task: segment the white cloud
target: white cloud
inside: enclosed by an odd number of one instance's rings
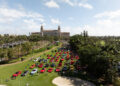
[[[109,11],[97,14],[93,17],[97,18],[101,18],[106,17],[111,19],[120,17],[120,10],[115,10],[117,11]]]
[[[47,2],[44,4],[48,7],[53,8],[59,8],[59,5],[53,0],[51,0]]]
[[[16,9],[10,8],[7,6],[0,6],[0,28],[3,28],[1,29],[0,30],[0,34],[8,33],[11,34],[26,34],[30,32],[28,31],[36,31],[38,30],[39,32],[40,24],[44,24],[45,26],[45,23],[44,16],[37,12],[26,11],[23,7],[21,10],[21,5],[20,7],[19,5],[20,9]]]
[[[60,25],[61,23],[59,19],[55,19],[51,18],[52,25],[53,24],[55,24]]]
[[[77,5],[84,8],[93,9],[93,6],[87,3],[80,3]]]
[[[71,0],[63,0],[63,1],[71,6],[74,6],[75,4],[76,3],[69,1]]]
[[[44,22],[43,16],[39,13],[26,11],[21,10],[17,9],[13,9],[5,7],[1,7],[0,10],[0,22],[3,23],[7,23],[12,22],[18,19],[27,18],[31,18],[37,20],[41,22]]]
[[[114,36],[112,35],[119,36],[120,34],[120,13],[119,15],[120,10],[116,10],[118,11],[108,11],[94,15],[96,16],[93,17],[97,18],[96,23],[95,22],[94,26],[90,26],[90,24],[87,28],[87,29],[91,35],[101,35],[99,36],[104,35],[105,36],[106,34],[106,36],[110,35]]]
[[[36,23],[33,19],[25,20],[27,19],[23,20],[25,24],[29,29],[33,29],[41,27],[40,26],[40,24]]]
[[[73,6],[77,6],[89,9],[93,9],[93,6],[91,4],[87,3],[87,0],[81,0],[79,3],[78,0],[70,1],[72,0],[61,0],[64,2],[73,7]]]
[[[25,13],[18,10],[13,9],[9,9],[4,7],[5,8],[0,8],[0,22],[5,22],[3,23],[7,22],[11,22],[15,20],[16,19],[18,19],[25,16],[26,14]]]
[[[79,27],[65,27],[64,26],[63,31],[70,31],[71,33],[71,35],[78,34],[80,34],[83,30],[87,30],[89,35],[92,36],[120,36],[120,19],[119,10],[117,11],[112,11],[108,12],[100,13],[102,15],[95,17],[96,19],[95,23],[93,24],[95,25],[86,25]],[[95,16],[98,15],[97,13]]]
[[[0,14],[6,17],[17,18],[25,16],[25,13],[23,12],[17,11],[19,10],[5,8],[0,8]]]

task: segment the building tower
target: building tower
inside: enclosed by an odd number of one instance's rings
[[[61,38],[61,29],[59,25],[58,28],[58,34]]]
[[[41,36],[45,35],[43,33],[43,26],[41,24]]]

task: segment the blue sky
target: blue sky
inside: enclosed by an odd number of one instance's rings
[[[40,28],[41,24],[45,26],[43,27],[46,29],[57,29],[58,25],[60,25],[62,30],[62,31],[69,32],[72,34],[70,35],[78,34],[82,32],[83,30],[87,30],[89,33],[89,35],[95,35],[99,36],[112,35],[119,36],[120,34],[120,4],[119,6],[120,0],[0,0],[0,34],[6,34],[4,33],[15,34],[29,34],[29,32],[35,32],[40,31]]]

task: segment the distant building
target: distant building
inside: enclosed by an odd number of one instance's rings
[[[54,36],[65,37],[69,37],[70,35],[70,33],[68,32],[61,32],[61,30],[60,26],[58,26],[58,30],[44,30],[42,25],[40,29],[41,29],[41,32],[32,32],[31,35],[39,35],[43,37],[44,36]]]

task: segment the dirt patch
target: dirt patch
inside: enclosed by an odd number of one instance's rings
[[[76,78],[66,77],[59,77],[55,78],[52,82],[54,84],[58,86],[95,86],[95,85],[87,81],[79,79],[80,78]]]
[[[0,85],[1,86],[7,86],[5,85]]]

